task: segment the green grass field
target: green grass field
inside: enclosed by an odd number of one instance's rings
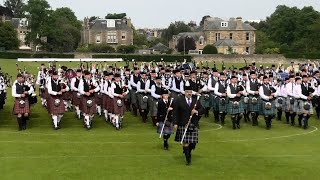
[[[76,120],[74,112],[66,113],[62,120],[62,129],[57,131],[52,129],[50,118],[46,110],[38,104],[32,108],[32,113],[27,131],[18,132],[16,120],[11,112],[13,100],[9,89],[7,103],[4,110],[0,112],[0,174],[1,180],[8,179],[122,179],[257,179],[319,179],[319,170],[320,151],[319,138],[320,133],[318,129],[320,121],[315,119],[311,119],[311,127],[307,130],[289,126],[283,122],[274,122],[272,130],[266,131],[261,117],[259,127],[253,127],[249,124],[242,123],[241,129],[236,131],[232,130],[229,116],[225,127],[214,124],[212,116],[201,119],[200,139],[196,149],[193,153],[192,165],[187,168],[180,144],[173,141],[174,137],[169,138],[170,151],[163,151],[162,143],[151,124],[150,121],[146,124],[141,123],[139,119],[127,113],[124,120],[124,127],[121,131],[117,131],[109,124],[105,123],[103,119],[98,117],[94,119],[93,130],[87,131],[82,126],[82,121]],[[0,60],[0,65],[4,71],[16,76],[16,60]],[[27,70],[35,74],[40,63],[19,63],[21,67],[26,66]]]

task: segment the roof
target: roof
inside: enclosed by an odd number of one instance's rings
[[[107,24],[108,19],[98,19],[90,23],[90,30],[98,31],[105,30],[131,30],[131,26],[130,28],[127,24],[127,20],[125,19],[113,19],[115,22],[115,27],[108,27]]]
[[[202,32],[185,32],[181,33],[178,33],[180,34],[173,36],[178,39],[180,38],[184,38],[188,36],[190,37],[190,36],[196,41],[198,41],[201,36],[205,37],[204,36],[204,33]]]
[[[216,41],[214,45],[217,47],[222,46],[229,46],[227,47],[231,46],[235,46],[238,44],[234,43],[236,42],[230,39],[221,39],[217,41]]]
[[[12,20],[10,21],[13,26],[15,29],[19,28],[20,23],[20,19],[18,18],[12,18]]]
[[[171,49],[165,45],[161,43],[158,43],[158,44],[150,48],[151,49],[155,50],[156,51],[165,51]]]
[[[219,18],[208,18],[206,21],[206,25],[205,30],[243,30],[252,31],[257,30],[254,28],[249,24],[243,22],[242,19],[236,20],[238,19],[232,18],[231,18],[227,21],[223,20]],[[227,27],[222,27],[222,22],[226,22],[228,23]]]

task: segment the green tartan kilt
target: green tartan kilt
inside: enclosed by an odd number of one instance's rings
[[[139,109],[144,110],[148,109],[148,102],[143,102],[143,97],[146,95],[141,94],[137,94],[137,100]]]
[[[260,104],[261,99],[259,97],[257,98],[258,100],[256,104],[253,104],[252,101],[253,96],[251,96],[249,97],[248,110],[250,112],[259,112],[261,109],[261,102]]]
[[[248,103],[244,103],[244,97],[241,98],[241,99],[243,107],[244,110],[248,110],[249,102]]]
[[[273,101],[270,102],[272,106],[270,110],[268,110],[265,108],[265,104],[268,102],[266,101],[261,100],[260,102],[261,112],[263,116],[274,116],[276,112],[276,109],[275,102]]]
[[[291,104],[290,101],[290,97],[287,97],[286,100],[286,104],[285,102],[286,106],[285,110],[289,112],[289,111],[296,112],[298,111],[297,102],[296,101],[298,100],[294,100],[294,104]]]
[[[219,97],[217,99],[216,97],[216,102],[218,105],[219,114],[220,113],[226,113],[227,111],[228,105],[228,101],[227,97],[224,103],[223,104]]]
[[[304,103],[307,101],[301,100],[297,100],[297,108],[298,106],[297,114],[308,114],[312,115],[313,113],[313,107],[311,101],[310,104],[310,108],[309,110],[305,110],[304,105]]]
[[[213,94],[215,93],[210,93],[210,105],[213,109],[213,111],[215,111],[219,110],[219,105],[217,97]]]
[[[280,109],[284,111],[286,110],[286,98],[285,97],[277,97],[275,101],[275,105],[277,109]],[[278,100],[281,98],[282,98],[283,101],[282,104],[278,103]]]
[[[137,105],[138,102],[137,97],[138,99],[137,95],[136,90],[131,89],[129,92],[130,96],[131,104],[136,105]]]
[[[296,100],[295,98],[294,103],[292,106],[291,104],[293,112],[298,113],[301,111],[300,108],[300,102],[297,98]]]
[[[228,106],[228,111],[226,112],[229,112],[227,113],[231,115],[244,113],[244,104],[242,100],[239,101],[239,105],[236,109],[233,105],[233,102],[231,101],[229,101]]]
[[[200,100],[201,105],[205,108],[207,108],[211,107],[210,104],[211,104],[210,101],[210,95],[209,98],[206,99],[204,95],[201,95]]]

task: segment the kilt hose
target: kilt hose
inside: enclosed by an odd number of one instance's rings
[[[113,100],[113,104],[112,102],[114,114],[118,115],[123,116],[126,110],[125,104],[124,103],[124,99],[122,99],[118,97],[114,97]],[[120,100],[122,101],[122,105],[123,106],[119,107],[117,101]]]
[[[195,127],[194,131],[190,132],[191,131],[187,131],[184,139],[183,142],[186,143],[191,144],[189,143],[194,143],[194,144],[198,143],[198,129],[199,128]],[[185,129],[185,127],[183,126],[178,126],[176,133],[175,140],[177,142],[181,142]]]
[[[138,108],[141,110],[147,110],[148,108],[148,101],[146,102],[143,101],[143,97],[147,95],[143,94],[139,94],[141,93],[137,94]],[[149,101],[149,98],[148,99]]]
[[[102,100],[103,96],[102,93],[95,93],[94,97],[95,95],[96,104],[97,106],[101,106],[102,104],[103,98]]]
[[[136,91],[138,90],[132,89],[129,91],[130,95],[131,104],[137,107],[138,104],[137,99],[137,95]]]
[[[297,103],[298,103],[296,99],[293,97],[287,97],[286,100],[286,104],[285,102],[286,106],[286,111],[289,112],[297,112],[298,110]],[[290,103],[290,98],[293,98],[293,104],[291,101]]]
[[[97,113],[95,98],[94,96],[90,97],[87,96],[83,96],[82,99],[82,107],[81,111],[85,114],[89,115],[93,115]],[[92,101],[92,106],[89,107],[87,104],[87,101],[90,100]]]
[[[275,102],[273,101],[267,101],[261,100],[260,102],[261,112],[263,116],[269,116],[273,117],[275,115],[276,111]],[[265,103],[269,103],[267,102],[271,103],[271,109],[266,109],[265,105],[267,104]]]
[[[281,109],[283,111],[287,110],[286,109],[286,97],[277,97],[275,101],[275,106],[277,109]],[[278,101],[279,101],[280,98],[282,101],[281,105]]]
[[[253,100],[254,96],[249,96],[249,100],[248,109],[249,112],[260,112],[261,109],[261,105],[260,101],[261,101],[259,97],[255,97],[257,98],[257,103],[252,103],[252,98]]]
[[[169,126],[167,126],[165,125],[163,130],[163,134],[173,134],[174,132],[173,124],[171,121]],[[164,122],[159,122],[159,125],[157,129],[157,133],[160,134],[161,134],[161,132]]]
[[[28,99],[28,97],[24,97],[26,98],[16,98],[15,101],[13,109],[13,113],[14,115],[30,113],[30,107]],[[23,100],[24,102],[24,107],[20,107],[20,101]]]
[[[243,104],[244,104],[242,100],[238,102],[239,101],[236,101],[240,104],[236,106],[234,106],[234,101],[232,101],[230,100],[228,104],[227,111],[228,114],[233,115],[245,113],[244,112]]]
[[[298,99],[296,104],[297,108],[298,108],[296,113],[300,115],[305,114],[312,115],[313,113],[313,108],[312,103],[307,101],[308,100],[302,100],[300,99],[299,101]],[[310,104],[310,108],[311,109],[307,110],[304,108],[304,104],[308,102]]]
[[[65,106],[63,101],[63,97],[61,96],[54,96],[50,95],[48,103],[48,110],[50,114],[55,115],[60,115],[65,113]],[[55,105],[55,102],[58,98],[60,101],[59,105]]]
[[[211,102],[210,95],[208,94],[202,94],[200,98],[200,101],[201,105],[205,108],[210,108],[211,107],[211,103],[210,100]]]
[[[79,107],[80,106],[80,102],[82,97],[80,94],[80,96],[76,95],[79,93],[74,91],[72,93],[72,103],[74,106],[78,106]]]

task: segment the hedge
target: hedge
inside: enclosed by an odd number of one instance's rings
[[[180,55],[145,55],[127,54],[95,54],[91,56],[93,57],[91,58],[121,58],[126,61],[127,60],[131,61],[133,59],[138,62],[144,62],[157,61],[161,61],[162,57],[163,59],[163,61],[169,62],[173,62],[177,61],[180,62],[184,61],[185,58],[187,62],[191,62],[191,56],[187,55],[186,56]]]
[[[1,52],[0,54],[0,58],[3,59],[10,59],[27,58],[73,58],[76,56],[73,54],[63,54],[45,53],[38,53],[34,54],[30,53],[26,53],[8,52]]]
[[[320,53],[310,53],[306,54],[296,53],[287,53],[283,55],[287,58],[297,59],[299,58],[312,59],[320,59]]]

